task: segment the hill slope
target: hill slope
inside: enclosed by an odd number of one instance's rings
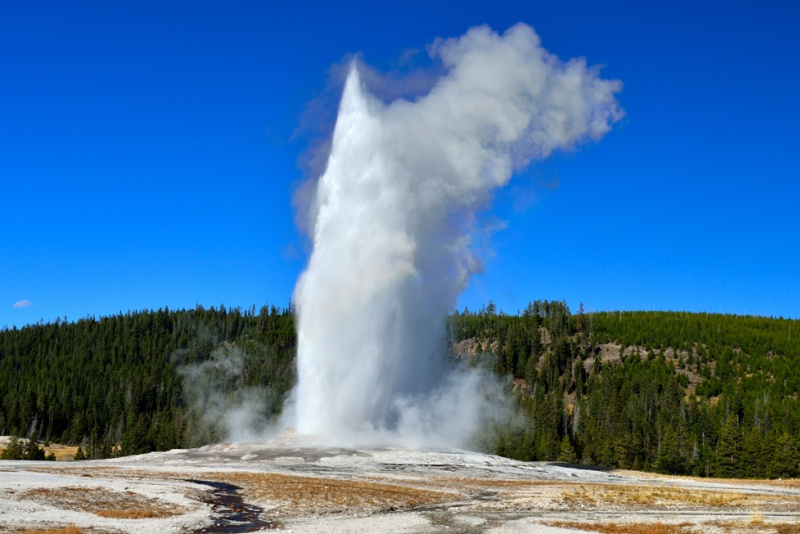
[[[706,476],[783,477],[800,475],[800,454],[796,437],[800,429],[800,374],[795,371],[800,363],[800,336],[791,337],[791,329],[797,331],[800,321],[723,315],[656,312],[571,313],[565,303],[536,301],[516,317],[496,313],[491,305],[477,313],[463,312],[450,317],[450,330],[457,356],[490,363],[497,373],[513,375],[523,423],[506,429],[496,451],[519,459],[557,459],[609,466]]]
[[[477,442],[485,449],[522,460],[554,460],[706,476],[787,477],[800,475],[800,400],[800,372],[800,321],[723,315],[657,312],[572,313],[563,302],[536,301],[515,316],[497,313],[492,304],[478,312],[454,313],[448,320],[452,362],[461,365],[484,365],[509,378],[508,394],[517,402],[516,420],[487,428]],[[112,317],[37,325],[0,331],[0,434],[14,434],[82,446],[90,458],[98,458],[219,442],[225,431],[219,406],[245,402],[242,392],[254,387],[256,408],[265,418],[277,413],[294,382],[295,335],[293,310],[264,306],[260,311],[221,308],[127,313]]]

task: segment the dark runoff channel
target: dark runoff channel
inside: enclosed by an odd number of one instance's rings
[[[208,498],[204,501],[212,506],[212,525],[194,531],[195,534],[226,533],[244,533],[257,531],[265,529],[275,529],[281,525],[276,521],[267,521],[260,518],[263,511],[261,507],[244,502],[240,494],[241,488],[237,486],[221,482],[190,479],[186,482],[210,486],[214,488],[208,492]]]

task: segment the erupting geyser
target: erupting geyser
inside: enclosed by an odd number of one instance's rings
[[[445,318],[480,263],[470,250],[476,210],[484,206],[492,189],[507,184],[514,170],[586,138],[600,138],[622,114],[613,95],[621,88],[620,82],[603,80],[580,59],[563,62],[543,49],[534,30],[521,23],[500,36],[487,27],[474,28],[459,38],[436,42],[430,49],[447,70],[424,98],[383,103],[369,94],[361,84],[357,65],[353,62],[344,89],[326,169],[318,183],[311,213],[313,252],[294,293],[298,314],[298,381],[295,411],[297,431],[335,444],[382,440],[418,445],[462,445],[475,429],[481,409],[475,373],[442,373],[440,365]]]

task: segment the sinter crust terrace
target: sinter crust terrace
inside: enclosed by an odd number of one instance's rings
[[[192,481],[219,481],[241,487],[244,501],[260,508],[261,527],[296,532],[584,532],[800,532],[800,484],[790,481],[726,481],[673,477],[546,463],[527,463],[466,451],[417,451],[398,449],[357,450],[315,447],[313,442],[294,437],[247,444],[226,444],[99,461],[68,463],[3,461],[0,465],[0,526],[4,531],[99,532],[198,532],[220,519],[220,510],[208,500],[209,487]]]

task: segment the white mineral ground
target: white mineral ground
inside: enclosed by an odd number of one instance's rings
[[[189,532],[213,524],[214,513],[207,501],[209,487],[186,479],[222,481],[242,487],[245,502],[263,507],[261,519],[275,523],[276,529],[291,532],[505,532],[580,532],[614,524],[635,529],[659,523],[675,532],[790,532],[800,524],[800,481],[728,481],[665,476],[617,470],[603,470],[541,462],[526,463],[462,450],[346,449],[316,447],[313,440],[290,437],[254,443],[225,444],[97,461],[73,462],[0,461],[0,531],[13,531],[75,527],[86,532]]]

